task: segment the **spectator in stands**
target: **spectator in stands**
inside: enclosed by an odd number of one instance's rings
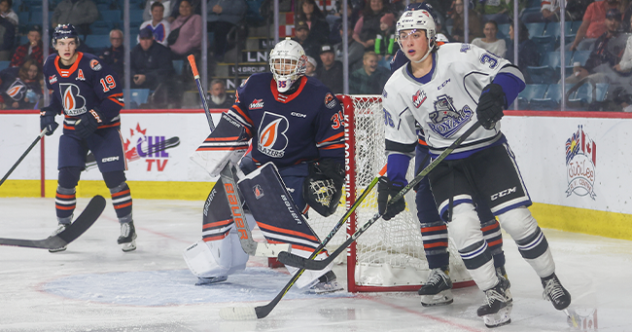
[[[464,42],[464,0],[455,0],[453,3],[453,12],[451,17],[453,26],[451,36],[455,42]],[[468,37],[468,42],[472,42],[476,38],[483,35],[481,19],[478,13],[473,8],[470,4],[468,11],[468,24],[469,32]]]
[[[168,19],[174,11],[174,8],[176,4],[177,0],[147,0],[145,6],[143,13],[143,21],[148,21],[153,19],[152,10],[153,12],[153,7],[152,7],[154,3],[162,3],[164,10],[163,17],[167,22],[172,23]],[[175,20],[176,17],[172,18]],[[177,12],[176,8],[175,12]]]
[[[363,67],[357,70],[352,73],[349,82],[349,92],[352,94],[381,94],[386,83],[390,76],[390,70],[387,69],[378,65],[378,58],[374,51],[366,51],[363,57]]]
[[[171,15],[166,19],[171,23],[172,23],[177,19],[180,14],[180,11],[179,13],[181,2],[184,0],[171,0],[175,2],[173,6],[172,5],[172,10]],[[190,5],[192,8],[192,13],[201,15],[201,0],[188,0]]]
[[[153,32],[155,41],[165,46],[168,46],[167,39],[171,30],[170,27],[170,23],[164,19],[164,13],[165,9],[163,4],[157,1],[152,4],[151,9],[151,13],[152,19],[146,21],[141,24],[140,28],[141,30],[146,27],[149,27]]]
[[[40,82],[42,76],[42,72],[35,59],[27,59],[21,67],[11,67],[0,72],[0,109],[33,109],[37,107],[42,93],[42,89]]]
[[[180,15],[178,17],[171,25],[171,29],[169,45],[174,56],[174,58],[179,59],[184,58],[188,55],[194,53],[199,53],[202,39],[202,20],[200,14],[193,14],[193,9],[191,4],[191,0],[181,0],[179,10]],[[172,34],[177,34],[177,38],[175,38],[175,42],[171,44]]]
[[[513,11],[513,0],[478,0],[477,10],[482,14],[485,21],[494,21],[498,23],[503,24],[508,23],[511,19]]]
[[[316,69],[316,77],[334,93],[343,93],[343,64],[339,61],[335,60],[334,48],[330,44],[326,44],[321,47],[320,54],[322,65]]]
[[[12,6],[13,4],[12,0],[0,0],[0,16],[6,19],[10,22],[15,26],[17,27],[19,24],[19,19],[17,14],[12,10]]]
[[[329,25],[326,20],[325,16],[314,0],[302,0],[298,8],[298,20],[306,22],[309,29],[309,39],[319,45],[327,43],[330,31]]]
[[[96,4],[91,0],[64,0],[56,5],[51,21],[51,25],[54,29],[59,24],[66,24],[68,23],[74,25],[77,31],[81,35],[87,35],[90,31],[88,26],[99,19],[99,13]]]
[[[315,72],[317,67],[317,63],[315,59],[313,57],[309,56],[307,56],[306,70],[305,75],[311,77],[315,76]]]
[[[529,39],[529,31],[523,23],[519,23],[518,51],[518,66],[525,78],[525,82],[528,84],[532,83],[532,80],[528,73],[527,68],[529,66],[538,66],[540,58],[535,42]],[[510,41],[507,46],[507,50],[505,58],[515,64],[514,48],[514,44],[516,41],[515,35],[513,27],[513,23],[510,23],[509,30],[509,35]]]
[[[31,58],[36,60],[39,66],[42,67],[43,65],[43,44],[41,38],[41,27],[36,25],[30,28],[28,34],[27,33],[28,42],[22,45],[18,46],[11,59],[10,67],[19,67],[23,65],[26,60]]]
[[[493,21],[489,21],[485,23],[484,30],[485,38],[475,38],[471,43],[482,48],[487,50],[496,55],[500,57],[505,57],[506,49],[506,43],[504,39],[498,39],[496,36],[498,31],[498,27],[497,22]]]
[[[112,29],[109,34],[111,46],[105,49],[99,56],[100,59],[117,73],[119,79],[118,82],[124,82],[123,78],[124,74],[124,51],[123,40],[124,36],[122,31],[118,29]]]
[[[362,59],[364,52],[364,46],[353,39],[353,30],[348,28],[348,46],[347,44],[348,51],[347,55],[349,67],[349,73],[359,68],[362,64]],[[339,27],[338,30],[342,41],[332,46],[335,53],[335,60],[342,63],[344,55],[343,48],[342,37],[344,34],[342,23],[339,23]]]
[[[567,45],[567,49],[573,50],[591,50],[595,44],[596,39],[607,31],[604,23],[606,16],[606,12],[612,9],[619,9],[621,5],[619,0],[605,0],[603,1],[593,2],[588,6],[584,15],[582,23],[576,34],[575,40]]]
[[[228,1],[222,0],[209,0],[207,6],[208,10],[208,14],[207,18],[208,22],[208,31],[214,33],[214,46],[213,55],[218,62],[222,61],[227,50],[227,37],[228,33],[233,27],[237,26],[244,16],[247,9],[246,1],[242,0],[232,0]]]
[[[378,56],[378,64],[390,70],[390,62],[392,58],[397,52],[399,44],[396,42],[394,26],[395,22],[395,16],[391,13],[387,13],[380,19],[380,33],[376,37],[376,41],[373,49]]]
[[[296,24],[295,31],[295,36],[293,39],[299,43],[303,47],[305,54],[314,58],[318,58],[319,46],[314,40],[309,40],[309,28],[305,21],[300,21]]]
[[[138,88],[154,90],[154,95],[162,99],[158,100],[154,100],[156,107],[163,107],[170,102],[177,95],[173,93],[173,89],[176,85],[172,78],[175,74],[171,58],[171,53],[168,48],[154,41],[154,36],[152,30],[146,27],[139,32],[140,43],[133,48],[131,52],[131,66],[132,84],[131,88]]]
[[[600,37],[596,39],[595,47],[591,52],[589,57],[584,66],[575,66],[572,75],[566,78],[566,83],[576,83],[587,77],[594,83],[616,83],[620,80],[621,76],[630,76],[629,73],[615,71],[621,58],[618,48],[614,54],[608,46],[609,42],[619,35],[619,29],[621,21],[621,12],[617,9],[611,9],[607,12],[605,21],[606,31]],[[617,67],[621,70],[621,65]]]
[[[210,85],[209,94],[207,95],[208,105],[210,109],[227,109],[231,107],[235,103],[235,99],[233,95],[226,93],[226,87],[224,81],[217,79],[212,80]]]
[[[0,16],[0,61],[6,61],[10,60],[15,41],[15,31],[16,27],[8,20]]]
[[[376,36],[380,33],[380,20],[385,14],[390,12],[390,9],[385,5],[383,0],[367,0],[366,4],[361,16],[354,28],[353,39],[364,46],[365,50],[373,50]]]

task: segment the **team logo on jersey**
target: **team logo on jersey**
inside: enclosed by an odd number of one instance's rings
[[[264,193],[261,186],[258,184],[257,184],[253,187],[253,191],[256,199],[259,199],[263,197],[264,195]]]
[[[264,105],[263,99],[254,99],[249,106],[249,109],[261,109],[265,106]]]
[[[330,109],[333,109],[336,105],[337,101],[335,97],[330,93],[327,93],[325,97],[325,101],[324,102],[326,107]]]
[[[259,135],[258,140],[257,149],[262,153],[273,158],[281,158],[285,155],[285,150],[288,144],[288,139],[285,134],[289,128],[289,122],[286,117],[268,112],[264,112],[258,131]]]
[[[102,68],[101,64],[96,59],[92,59],[90,62],[90,66],[92,70],[96,71],[100,71]]]
[[[417,108],[418,108],[424,103],[427,98],[425,91],[418,90],[415,94],[412,99],[413,101],[413,105]]]
[[[567,197],[574,193],[579,196],[584,196],[589,195],[594,201],[596,196],[594,191],[596,164],[596,143],[588,137],[588,136],[583,130],[583,126],[579,125],[577,130],[566,142],[566,162],[568,187],[566,191]]]
[[[84,97],[80,94],[80,90],[78,86],[74,84],[68,83],[60,83],[59,85],[62,102],[64,108],[64,112],[69,116],[77,116],[83,114],[87,112],[86,105],[86,101]]]
[[[26,86],[18,77],[11,85],[7,90],[6,93],[9,97],[16,101],[18,101],[22,100],[26,91]]]
[[[52,84],[56,83],[57,82],[57,78],[56,75],[51,75],[53,76],[49,76],[49,83]]]
[[[74,79],[84,81],[86,80],[83,72],[82,69],[79,69],[78,72],[78,74],[76,78]]]
[[[435,110],[429,114],[429,117],[432,122],[428,125],[431,129],[443,137],[447,138],[451,136],[455,133],[472,118],[473,112],[469,106],[465,105],[462,110],[457,110],[454,105],[452,96],[442,95],[434,103]]]

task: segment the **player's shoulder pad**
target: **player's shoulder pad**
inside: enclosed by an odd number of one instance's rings
[[[243,96],[245,94],[249,91],[257,90],[261,91],[270,90],[270,83],[273,78],[273,74],[268,72],[266,73],[256,73],[251,75],[241,83],[239,87],[237,87],[236,91],[239,96]]]
[[[55,67],[54,62],[58,55],[57,53],[52,53],[54,54],[50,54],[45,60],[44,63],[43,70],[46,70],[50,68],[54,68]]]
[[[100,71],[103,69],[103,65],[98,57],[92,54],[88,53],[83,53],[82,62],[86,63],[91,70],[96,71]]]
[[[307,82],[305,87],[302,93],[308,93],[315,98],[315,103],[321,100],[326,108],[330,109],[334,109],[339,106],[339,102],[333,92],[319,80],[313,77],[309,77],[305,76],[307,77]]]

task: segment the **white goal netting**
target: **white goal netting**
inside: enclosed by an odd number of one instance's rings
[[[347,263],[348,284],[349,291],[394,291],[417,290],[426,279],[429,272],[422,245],[420,227],[416,214],[416,206],[414,200],[414,190],[406,195],[407,209],[389,221],[379,220],[360,237],[353,246],[348,249],[346,257],[339,256],[338,263]],[[387,162],[384,150],[384,119],[380,96],[342,96],[345,112],[346,161],[347,181],[341,205],[335,214],[327,218],[323,218],[314,211],[310,211],[309,223],[322,240],[326,237],[335,225],[379,172]],[[377,211],[377,188],[374,188],[347,223],[347,233],[351,234],[373,216]],[[451,277],[456,286],[470,284],[470,278],[456,250],[450,244]],[[345,241],[347,234],[341,229],[326,247],[332,251]],[[408,173],[408,180],[413,178],[414,161],[411,161]]]

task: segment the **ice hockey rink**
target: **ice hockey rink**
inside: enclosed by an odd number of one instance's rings
[[[228,306],[256,306],[268,304],[291,278],[285,269],[269,269],[265,258],[251,258],[247,269],[223,283],[209,286],[194,286],[196,279],[188,270],[182,256],[183,249],[201,238],[201,218],[203,202],[136,199],[134,203],[134,218],[138,235],[136,252],[124,253],[115,242],[120,230],[110,201],[97,222],[64,252],[52,254],[45,250],[0,246],[0,332],[25,331],[216,331],[226,332],[249,331],[483,331],[488,330],[475,312],[484,297],[476,287],[454,290],[454,305],[423,309],[416,293],[372,293],[354,294],[343,292],[326,295],[311,295],[293,288],[267,318],[251,321],[224,321],[218,315],[220,308]],[[507,268],[514,300],[511,324],[495,329],[502,331],[632,331],[632,287],[628,284],[632,271],[632,242],[545,229],[557,266],[557,274],[573,296],[572,309],[580,316],[579,327],[572,327],[566,316],[540,297],[542,288],[538,277],[520,256],[512,240],[505,234],[505,251],[507,255]],[[54,198],[0,198],[1,238],[45,239],[55,227]],[[345,266],[339,265],[334,268],[340,282],[345,282]],[[87,204],[88,199],[82,197],[78,202],[78,213]]]

